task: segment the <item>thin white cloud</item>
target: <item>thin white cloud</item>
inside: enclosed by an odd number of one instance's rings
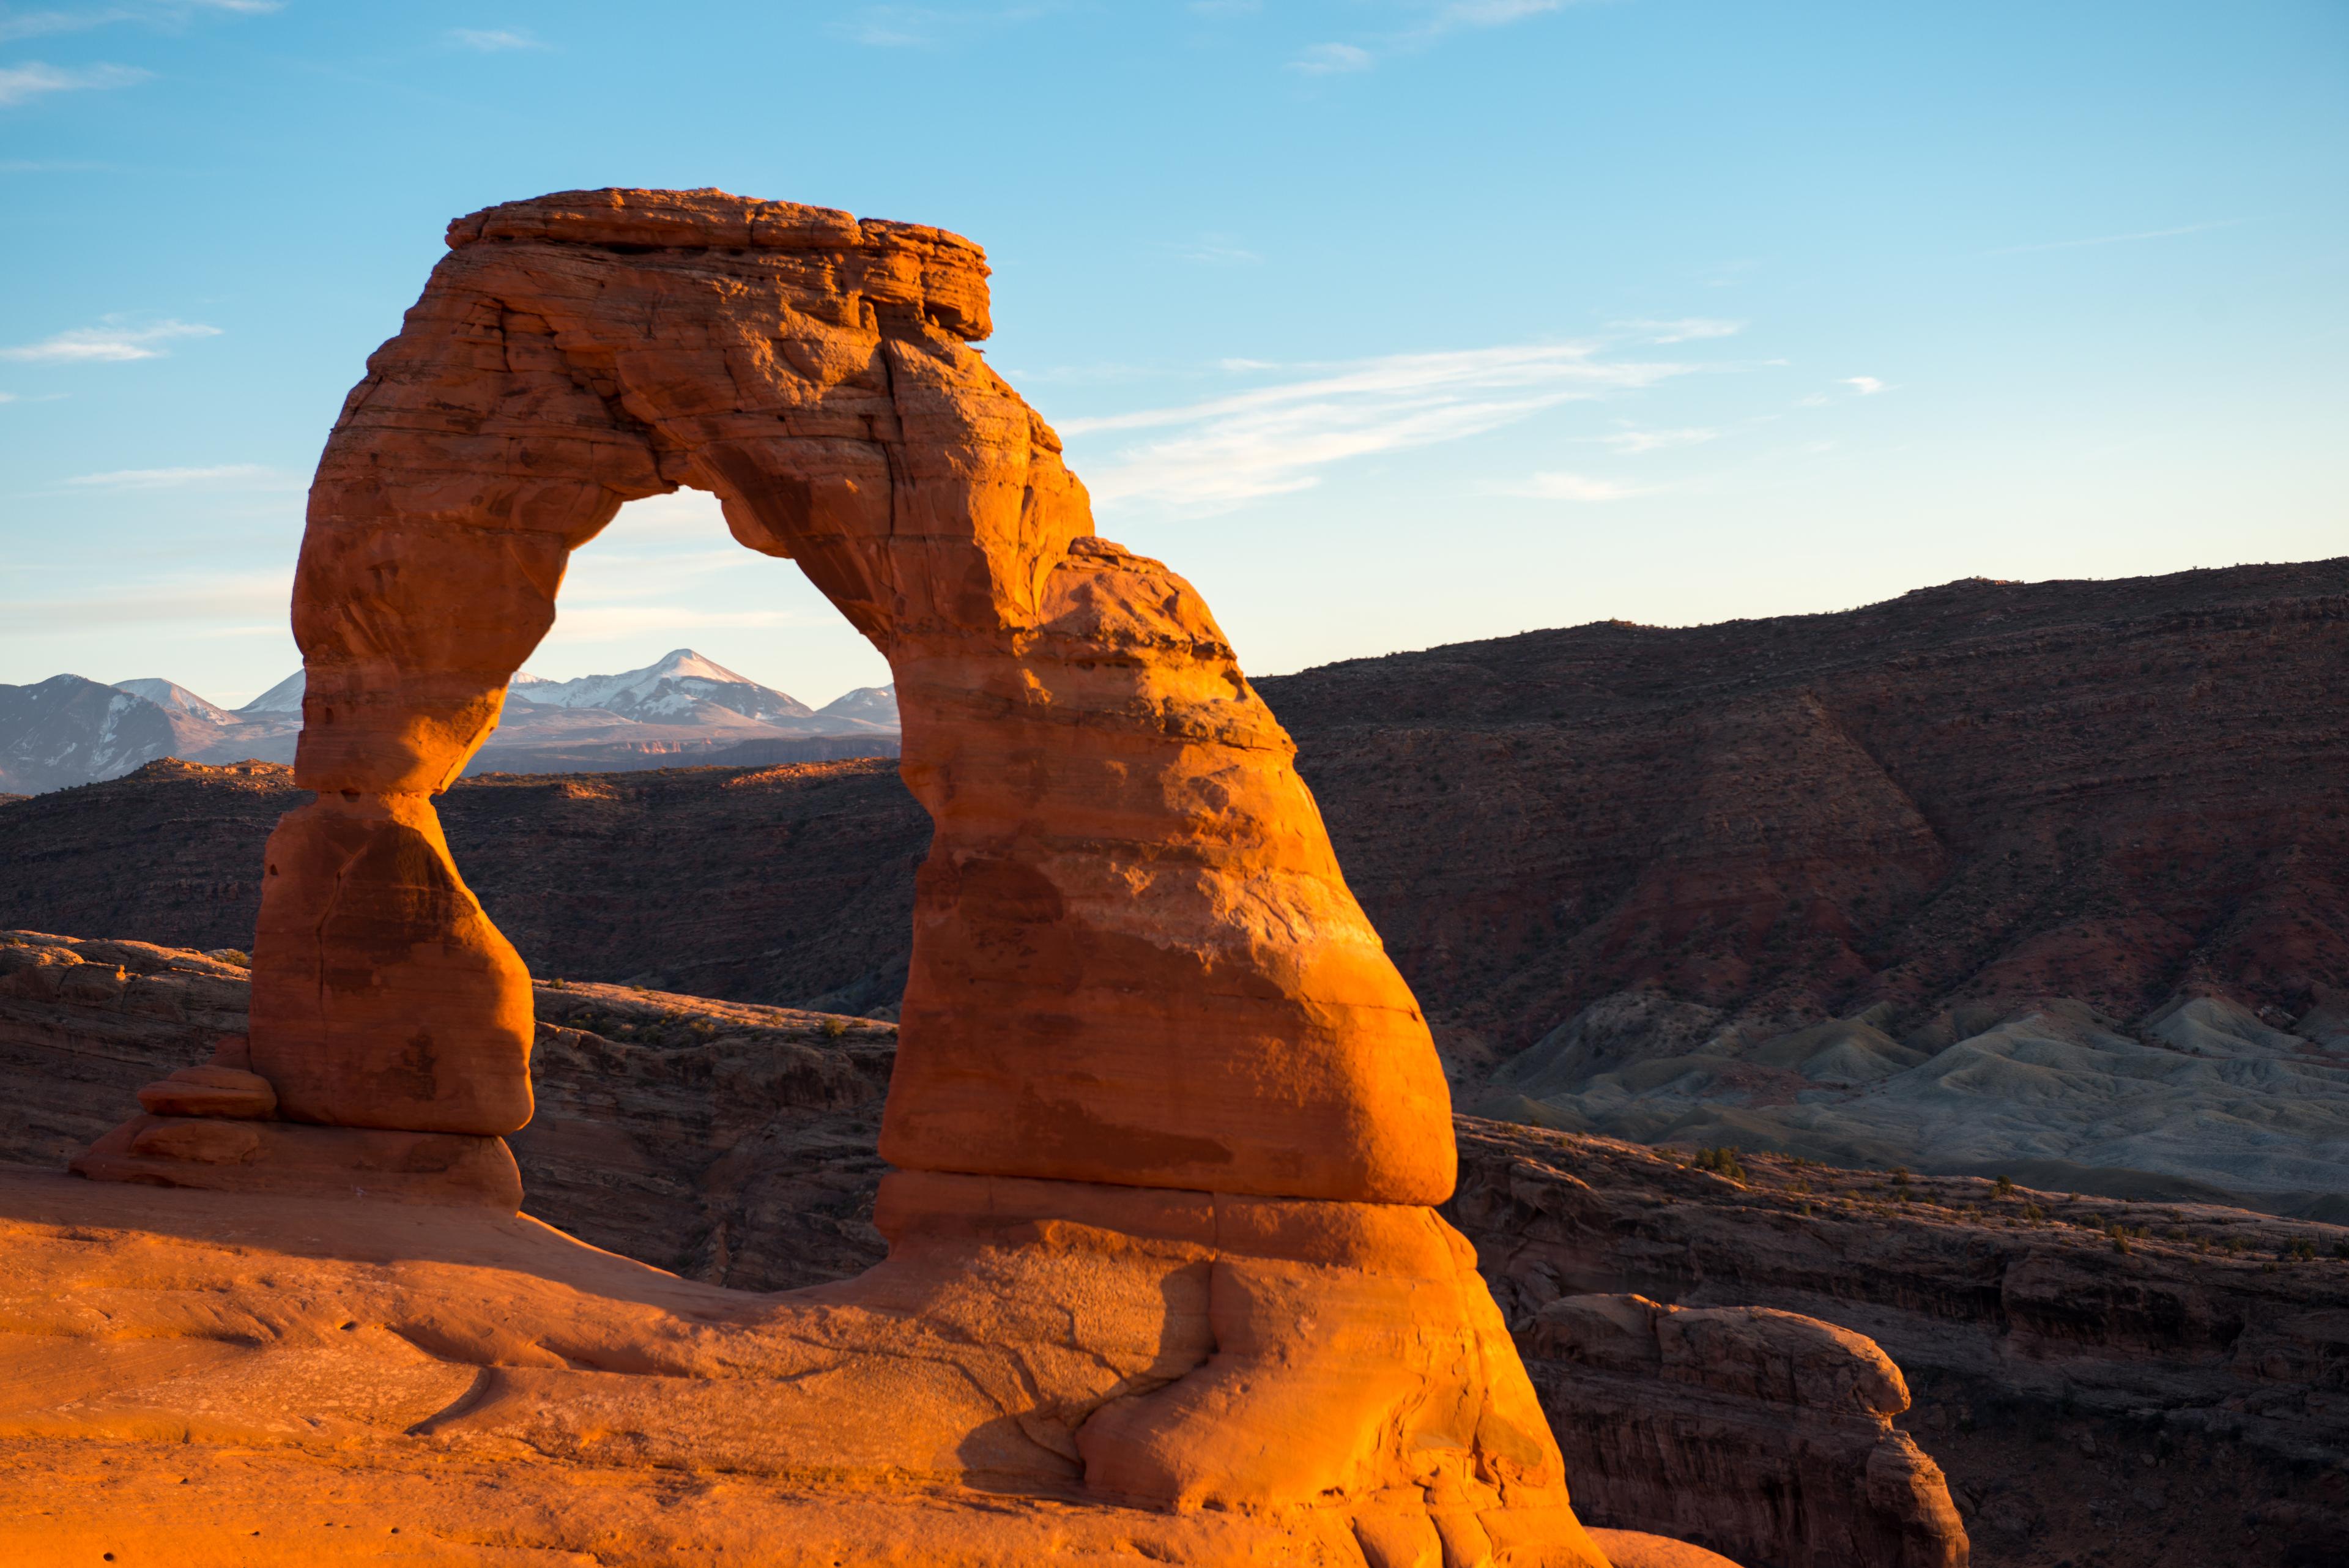
[[[1414,7],[1425,14],[1416,25],[1371,39],[1373,47],[1337,43],[1315,45],[1288,67],[1314,76],[1370,69],[1380,54],[1416,51],[1432,46],[1448,35],[1467,30],[1486,30],[1508,26],[1564,9],[1578,0],[1445,0],[1440,4]]]
[[[1719,338],[1735,335],[1744,329],[1746,322],[1708,317],[1684,317],[1669,320],[1632,320],[1614,324],[1617,327],[1641,335],[1646,341],[1661,345]]]
[[[891,48],[931,48],[992,29],[1035,21],[1061,7],[1056,3],[1036,3],[973,10],[952,10],[919,5],[886,4],[860,6],[853,16],[830,24],[826,30],[835,36],[867,47]]]
[[[1684,428],[1672,430],[1651,430],[1628,429],[1595,438],[1598,442],[1607,446],[1619,455],[1630,456],[1710,441],[1718,437],[1719,431],[1702,428]]]
[[[67,330],[34,344],[0,348],[0,359],[25,362],[123,362],[163,357],[168,351],[156,345],[171,339],[220,336],[222,329],[206,325],[169,320],[139,326],[128,325],[117,317],[109,317],[99,327]]]
[[[48,93],[125,87],[150,79],[153,73],[141,69],[103,63],[78,69],[59,67],[36,61],[0,67],[0,107],[18,104]]]
[[[0,603],[0,637],[25,637],[85,631],[96,627],[147,627],[179,624],[284,629],[294,563],[289,558],[282,566],[243,573],[200,572],[109,587],[104,595],[84,598],[29,599]]]
[[[1331,42],[1309,46],[1296,58],[1289,62],[1287,68],[1305,75],[1317,76],[1351,73],[1370,69],[1375,61],[1368,50],[1350,44]]]
[[[1563,471],[1536,472],[1525,483],[1513,487],[1506,493],[1527,498],[1584,504],[1601,504],[1651,493],[1659,487],[1634,485],[1620,482],[1597,479]]]
[[[1200,265],[1219,266],[1259,265],[1262,259],[1261,255],[1235,243],[1230,235],[1206,234],[1175,247],[1175,254],[1183,259]]]
[[[89,30],[122,23],[143,23],[166,29],[183,26],[194,16],[209,11],[244,15],[264,15],[282,9],[282,0],[163,0],[155,4],[89,7],[75,10],[47,10],[0,16],[0,42]]]
[[[1060,432],[1087,451],[1078,465],[1098,502],[1133,501],[1209,511],[1310,487],[1331,463],[1480,435],[1559,403],[1649,387],[1695,367],[1605,359],[1590,343],[1567,343],[1385,357],[1336,367],[1301,379],[1181,406],[1064,421]],[[1139,431],[1156,432],[1129,445],[1101,439]]]
[[[1431,36],[1463,28],[1485,28],[1506,26],[1562,9],[1568,0],[1452,0],[1440,7],[1421,30]]]
[[[452,28],[447,35],[450,41],[479,52],[538,51],[546,49],[550,47],[539,40],[525,29],[491,29]]]
[[[123,490],[174,489],[212,484],[233,484],[246,488],[289,488],[299,483],[293,476],[264,465],[243,463],[209,466],[119,470],[72,477],[63,482],[68,486],[95,489]]]
[[[2168,228],[2003,247],[1982,253],[1989,257],[2090,247],[2186,235],[2237,226],[2248,220],[2237,219],[2197,223]]]
[[[1852,387],[1859,396],[1873,396],[1888,390],[1889,384],[1876,377],[1863,375],[1841,379],[1839,384]]]

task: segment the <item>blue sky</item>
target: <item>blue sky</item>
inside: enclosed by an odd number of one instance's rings
[[[60,0],[0,11],[0,680],[165,675],[227,702],[254,694],[296,664],[284,608],[308,473],[343,395],[423,284],[448,218],[496,201],[583,185],[710,186],[950,226],[987,245],[995,269],[996,363],[1065,437],[1107,535],[1167,560],[1204,589],[1252,672],[1611,617],[1667,625],[1847,607],[1961,576],[2108,577],[2349,551],[2349,6],[2320,3],[1894,5],[1476,0],[872,5]],[[640,503],[574,561],[558,625],[530,667],[555,678],[637,665],[682,644],[818,703],[886,670],[789,566],[739,553],[701,498]]]

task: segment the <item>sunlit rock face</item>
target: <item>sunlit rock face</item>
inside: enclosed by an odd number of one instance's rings
[[[1444,1091],[1420,1013],[1345,886],[1285,735],[1249,687],[1206,607],[1182,578],[1093,536],[1088,504],[1051,432],[968,344],[988,330],[984,263],[976,246],[938,231],[707,192],[590,192],[497,207],[451,226],[451,253],[345,407],[313,488],[294,612],[308,672],[299,777],[321,800],[280,830],[258,945],[255,1055],[295,1118],[498,1135],[527,1117],[519,966],[473,910],[430,826],[428,795],[448,784],[495,722],[508,678],[550,625],[565,562],[629,500],[690,484],[717,493],[738,539],[798,564],[894,664],[905,735],[904,776],[937,824],[917,898],[914,956],[885,1151],[902,1167],[1352,1200],[1435,1202],[1453,1179]],[[368,1008],[463,1013],[399,1039]],[[422,924],[336,936],[341,919]]]
[[[529,974],[460,878],[431,805],[495,726],[510,680],[552,624],[565,563],[629,501],[689,484],[716,493],[740,542],[798,565],[893,665],[906,783],[936,827],[916,888],[911,965],[880,1146],[892,1166],[874,1212],[890,1256],[861,1279],[736,1320],[714,1308],[693,1354],[556,1347],[562,1318],[524,1312],[482,1333],[535,1335],[545,1352],[509,1388],[406,1429],[585,1459],[585,1433],[663,1465],[750,1465],[781,1474],[968,1480],[1162,1508],[1254,1510],[1301,1542],[1341,1538],[1377,1563],[1604,1563],[1569,1510],[1557,1449],[1468,1244],[1434,1213],[1456,1171],[1444,1085],[1424,1019],[1346,886],[1287,736],[1255,694],[1197,593],[1163,566],[1099,539],[1056,437],[969,345],[988,329],[980,251],[941,231],[718,193],[598,191],[508,204],[459,221],[423,296],[344,405],[313,486],[293,606],[306,675],[296,779],[317,798],[285,815],[268,843],[246,1044],[215,1067],[260,1078],[275,1098],[269,1117],[151,1116],[101,1141],[84,1171],[168,1185],[359,1197],[329,1169],[336,1137],[371,1179],[428,1166],[447,1199],[512,1213],[502,1137],[531,1119]],[[577,1262],[483,1236],[482,1246],[533,1278]]]

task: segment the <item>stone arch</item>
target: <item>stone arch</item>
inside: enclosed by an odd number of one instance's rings
[[[936,826],[917,885],[913,956],[882,1151],[900,1169],[1397,1204],[1441,1202],[1454,1174],[1446,1093],[1423,1019],[1348,889],[1285,733],[1255,694],[1197,592],[1164,567],[1100,539],[1054,434],[971,346],[989,331],[983,254],[943,231],[719,193],[597,191],[505,204],[459,220],[423,296],[343,406],[312,488],[293,612],[308,676],[297,777],[319,794],[273,836],[255,958],[252,1056],[292,1120],[493,1137],[528,1120],[530,999],[523,966],[462,886],[430,805],[494,726],[507,680],[550,627],[565,562],[629,501],[688,485],[714,492],[740,543],[792,560],[892,663],[904,721],[903,776]]]

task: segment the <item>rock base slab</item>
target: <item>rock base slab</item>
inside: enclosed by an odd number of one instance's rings
[[[91,1179],[210,1190],[326,1199],[362,1199],[520,1211],[523,1194],[519,1172],[504,1140],[495,1137],[141,1114],[126,1121],[70,1163],[72,1172]]]

